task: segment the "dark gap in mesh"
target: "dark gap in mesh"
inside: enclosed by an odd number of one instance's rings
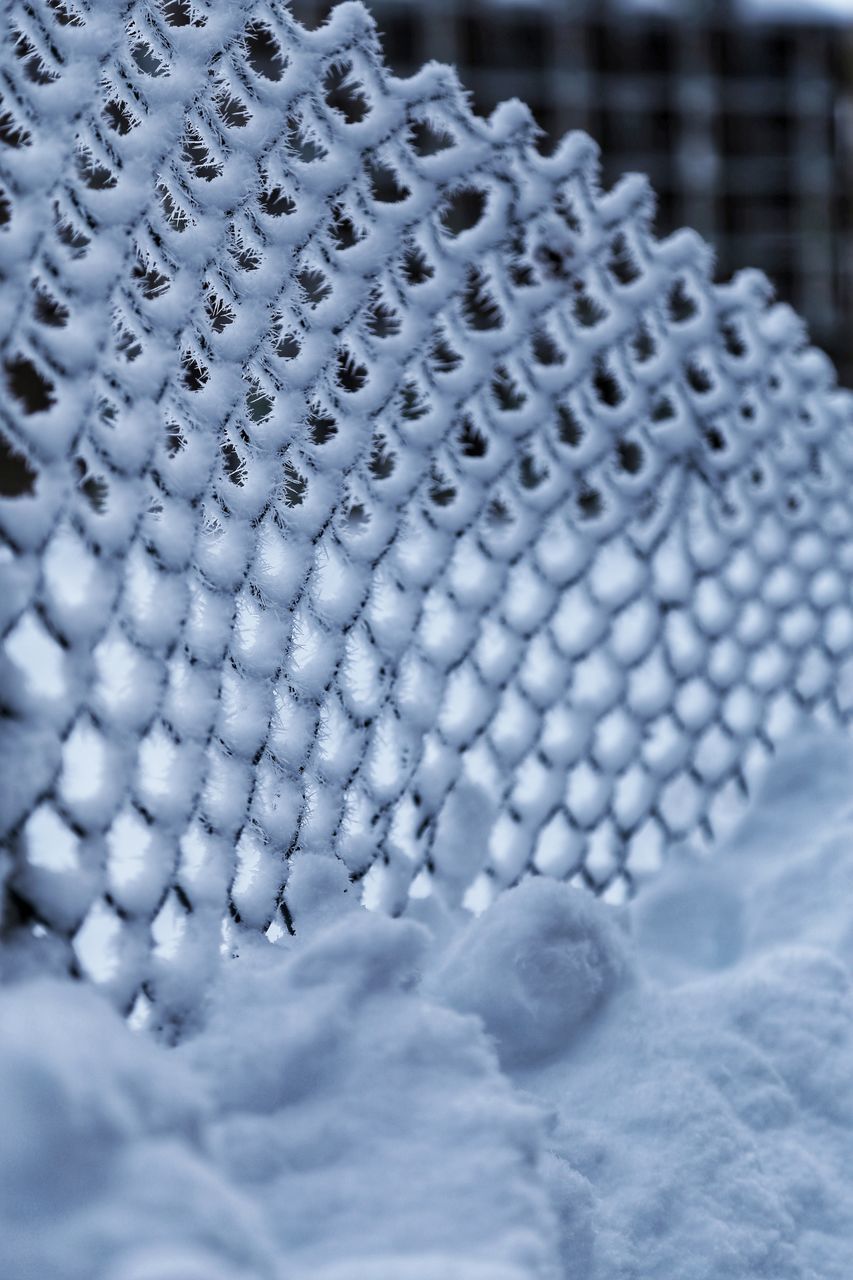
[[[735,323],[731,321],[721,321],[720,326],[720,332],[723,339],[726,351],[735,358],[741,358],[748,354],[747,346]]]
[[[131,278],[135,280],[144,298],[148,300],[153,300],[163,295],[169,289],[171,282],[167,276],[158,270],[155,266],[148,264],[138,259],[131,273]]]
[[[603,501],[601,493],[595,488],[585,485],[580,491],[577,498],[577,502],[580,514],[585,519],[593,519],[602,513],[603,507]]]
[[[512,411],[520,409],[526,402],[527,396],[511,377],[505,368],[499,366],[491,384],[492,393],[500,411]]]
[[[612,241],[607,265],[610,272],[620,284],[627,285],[639,278],[641,272],[631,252],[627,239],[623,233],[619,233]]]
[[[714,385],[712,377],[706,369],[692,361],[687,367],[686,373],[688,382],[692,390],[698,394],[705,394],[712,390]]]
[[[402,260],[402,271],[407,284],[414,286],[427,282],[434,274],[434,270],[423,251],[418,247],[413,245],[405,250]]]
[[[375,162],[366,163],[366,171],[370,181],[372,198],[379,203],[400,203],[409,197],[410,191],[399,179],[393,168],[389,165]]]
[[[304,292],[306,303],[313,308],[318,305],[332,293],[332,287],[323,272],[316,268],[307,268],[297,273],[296,279]]]
[[[191,6],[188,0],[166,0],[162,5],[162,13],[167,24],[173,27],[184,27],[190,24],[192,16]]]
[[[184,138],[181,156],[189,165],[197,177],[205,181],[211,181],[222,172],[221,166],[214,161],[207,146],[198,132],[188,125]]]
[[[245,43],[247,58],[250,66],[255,73],[275,82],[281,79],[285,64],[280,48],[271,30],[262,23],[254,22],[247,27],[245,35]]]
[[[457,491],[451,480],[437,467],[433,467],[431,474],[431,482],[429,490],[429,497],[434,506],[445,507],[451,504],[456,497]]]
[[[286,139],[288,147],[295,159],[305,164],[310,164],[325,157],[327,153],[326,149],[301,118],[296,116],[291,116],[288,120]]]
[[[462,357],[450,345],[446,337],[441,331],[435,335],[430,352],[431,361],[437,373],[451,373],[460,365]]]
[[[22,63],[25,75],[31,82],[41,85],[46,85],[55,81],[58,77],[58,73],[50,71],[42,56],[31,40],[20,32],[16,32],[15,54]]]
[[[631,340],[632,351],[637,362],[644,363],[653,357],[656,352],[656,344],[652,333],[646,324],[641,323]]]
[[[232,257],[238,269],[245,272],[251,272],[256,270],[261,266],[262,256],[259,250],[251,246],[245,245],[238,241],[231,250]]]
[[[23,454],[14,447],[4,434],[0,431],[0,496],[12,498],[34,493],[37,473]]]
[[[131,50],[131,54],[135,63],[143,73],[149,75],[153,78],[159,78],[165,75],[168,69],[165,64],[161,62],[150,45],[144,41],[138,41]]]
[[[166,425],[166,450],[169,457],[174,457],[186,447],[186,440],[182,431],[177,423],[171,422]]]
[[[246,127],[251,119],[251,113],[243,101],[230,93],[224,92],[216,99],[217,111],[224,125],[230,128],[241,128]]]
[[[300,353],[301,347],[299,342],[294,334],[288,333],[280,341],[276,349],[276,354],[283,359],[295,359]]]
[[[182,359],[183,371],[183,384],[188,390],[193,392],[201,390],[209,379],[209,373],[190,353],[184,353]]]
[[[532,348],[534,360],[545,367],[563,364],[566,357],[546,330],[539,330],[532,339]]]
[[[598,358],[594,366],[593,383],[596,394],[600,402],[608,407],[616,407],[624,400],[624,393],[618,379],[607,366],[606,362],[602,358]]]
[[[641,472],[644,462],[644,453],[640,445],[633,441],[627,440],[622,440],[617,443],[616,449],[618,466],[620,470],[632,475]]]
[[[392,307],[383,301],[379,300],[374,303],[367,314],[366,327],[373,336],[380,339],[396,336],[400,332],[401,322],[398,314]]]
[[[23,407],[26,414],[33,414],[45,411],[52,407],[56,402],[53,383],[38,371],[34,363],[22,355],[7,359],[4,363],[7,384],[11,393]]]
[[[92,153],[87,148],[77,152],[76,163],[80,177],[87,187],[92,190],[109,190],[115,188],[117,184],[117,179],[110,169],[96,160]]]
[[[492,295],[486,277],[475,268],[470,268],[466,284],[461,299],[461,308],[467,326],[475,331],[489,331],[499,329],[503,326],[503,316],[499,305]]]
[[[33,306],[34,317],[37,322],[48,327],[60,328],[66,326],[70,315],[69,309],[55,298],[45,288],[38,288],[35,294]]]
[[[212,327],[216,333],[220,333],[235,320],[235,315],[233,310],[223,298],[208,290],[205,302],[205,308]]]
[[[495,496],[489,503],[486,514],[487,522],[492,525],[497,526],[507,526],[513,523],[514,518],[511,508],[505,499],[500,496]]]
[[[323,78],[323,88],[326,104],[343,116],[347,124],[355,124],[360,122],[368,115],[370,108],[369,103],[358,82],[352,79],[352,65],[348,63],[330,65]]]
[[[414,421],[422,417],[429,412],[430,407],[428,402],[415,384],[405,383],[400,391],[400,404],[402,416],[409,421]]]
[[[337,358],[337,382],[345,392],[351,393],[361,390],[368,381],[368,371],[366,366],[356,360],[349,351],[339,351]]]
[[[370,515],[363,503],[355,502],[345,508],[343,514],[343,522],[351,531],[357,533],[365,529],[370,523]],[[372,721],[369,717],[364,723],[365,729],[371,725]]]
[[[20,148],[30,145],[32,140],[29,132],[15,120],[10,111],[0,113],[0,142],[12,148]]]
[[[331,234],[336,250],[343,251],[356,245],[363,237],[352,219],[343,207],[335,206],[332,211]]]
[[[56,21],[62,26],[72,25],[77,26],[83,25],[83,18],[61,0],[46,0],[47,5],[53,12]]]
[[[522,487],[532,490],[538,488],[547,480],[549,473],[547,467],[539,463],[532,454],[527,454],[522,459],[519,465],[519,479]]]
[[[246,405],[248,414],[252,421],[260,422],[269,417],[275,406],[275,398],[258,387],[253,387],[246,397]]]
[[[557,199],[555,206],[556,211],[571,231],[577,234],[581,233],[583,229],[583,224],[580,216],[577,211],[575,203],[563,193]]]
[[[480,458],[486,456],[488,449],[488,440],[484,435],[467,415],[463,420],[458,436],[461,453],[467,458]]]
[[[286,504],[291,507],[302,505],[307,487],[307,479],[298,472],[292,463],[288,459],[284,466],[284,499]]]
[[[314,410],[309,414],[307,422],[311,435],[312,440],[315,445],[323,445],[337,435],[338,429],[336,421],[333,417],[318,410]]]
[[[245,482],[245,469],[243,461],[231,441],[225,438],[221,445],[221,452],[224,464],[225,473],[230,482],[237,486],[242,487]]]
[[[369,470],[375,479],[380,480],[390,477],[396,466],[396,453],[390,449],[384,436],[379,435],[374,438],[369,463]]]
[[[108,127],[121,136],[126,136],[138,123],[131,113],[126,103],[117,99],[106,102],[102,113],[106,120]]]
[[[570,447],[576,447],[582,442],[585,433],[583,426],[571,408],[564,405],[557,405],[557,421],[559,440]]]
[[[418,120],[411,124],[409,131],[410,144],[412,148],[419,157],[424,158],[437,154],[456,145],[456,141],[450,131],[440,126],[436,126],[425,120]]]
[[[84,458],[78,456],[75,460],[75,465],[78,475],[78,487],[91,508],[97,514],[102,514],[106,511],[109,494],[109,487],[104,476],[93,474]]]
[[[698,308],[696,300],[690,293],[684,279],[679,276],[673,284],[669,292],[667,300],[668,311],[673,322],[678,324],[687,322],[697,314]]]
[[[485,211],[487,200],[484,191],[471,187],[461,189],[450,196],[445,203],[440,216],[441,226],[446,233],[452,236],[456,236],[465,231],[471,229],[479,223]]]
[[[558,249],[549,245],[541,244],[537,247],[535,255],[536,260],[544,276],[548,279],[566,280],[571,279],[573,254],[569,248]]]
[[[258,200],[262,210],[270,216],[275,217],[292,214],[296,209],[296,204],[292,197],[287,194],[278,186],[261,193]]]
[[[574,317],[582,327],[593,327],[607,318],[608,312],[580,283],[576,286],[577,290],[572,309]]]

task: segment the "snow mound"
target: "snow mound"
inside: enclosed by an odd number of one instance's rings
[[[129,1029],[92,990],[57,979],[24,980],[0,992],[0,1224],[6,1273],[18,1280],[584,1280],[675,1277],[681,1280],[847,1280],[853,1248],[853,1010],[849,905],[853,873],[852,747],[846,740],[806,738],[781,756],[752,813],[712,860],[682,850],[638,902],[620,910],[542,877],[526,880],[473,921],[455,906],[424,900],[420,923],[357,910],[335,860],[316,856],[296,865],[291,897],[295,932],[273,946],[252,935],[222,964],[195,1033],[171,1049]]]
[[[171,1050],[129,1030],[93,991],[55,979],[23,983],[0,994],[0,1112],[5,1137],[0,1152],[0,1227],[8,1275],[23,1280],[246,1280],[272,1276],[300,1280],[519,1280],[546,1273],[558,1233],[546,1188],[535,1172],[545,1136],[544,1112],[503,1077],[478,1022],[424,1000],[414,989],[431,941],[424,927],[348,909],[344,899],[323,918],[311,891],[331,872],[320,860],[299,875],[303,922],[314,918],[305,938],[279,946],[253,941],[225,966],[211,994],[203,1031]]]
[[[638,981],[555,1062],[516,1074],[517,1083],[554,1106],[553,1151],[589,1180],[593,1196],[594,1261],[585,1274],[598,1280],[627,1276],[678,1276],[680,1280],[718,1280],[722,1276],[823,1280],[847,1277],[853,1242],[853,1012],[849,907],[853,885],[853,799],[849,783],[853,754],[848,740],[805,738],[781,754],[750,816],[710,862],[684,853],[630,909]]]
[[[565,885],[541,878],[526,881],[497,900],[489,911],[462,930],[439,967],[432,986],[452,1008],[478,1015],[495,1041],[500,1060],[506,1066],[534,1061],[564,1050],[587,1019],[604,1004],[626,971],[625,945],[611,911],[598,900]]]

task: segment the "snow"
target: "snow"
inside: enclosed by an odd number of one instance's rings
[[[39,272],[53,279],[70,323],[53,325],[21,302],[8,418],[16,449],[39,466],[37,498],[17,497],[3,653],[12,726],[0,752],[0,804],[19,850],[0,950],[0,1270],[15,1280],[317,1280],[557,1280],[562,1277],[842,1276],[850,1250],[851,1044],[847,744],[810,740],[784,757],[762,802],[712,862],[681,847],[633,905],[615,905],[631,874],[644,882],[662,858],[663,832],[689,834],[708,813],[708,785],[737,779],[800,713],[787,685],[816,698],[853,647],[853,614],[844,601],[850,524],[839,500],[810,515],[812,547],[767,513],[735,566],[730,535],[681,482],[699,485],[695,405],[681,385],[725,315],[755,334],[748,365],[704,400],[722,422],[728,389],[778,365],[775,392],[754,405],[754,439],[777,412],[782,472],[850,415],[819,356],[800,352],[791,313],[759,310],[757,277],[712,289],[708,253],[688,231],[659,244],[646,234],[651,197],[637,176],[598,194],[592,142],[570,135],[550,158],[526,149],[532,117],[515,102],[476,122],[450,71],[432,64],[406,82],[382,73],[368,12],[348,3],[309,36],[278,5],[257,11],[280,62],[258,57],[256,9],[240,0],[200,16],[105,4],[68,22],[51,3],[14,40],[12,96],[33,138],[9,149],[14,199],[2,255],[23,300]],[[629,293],[603,273],[603,247],[616,233],[633,240],[641,282]],[[341,70],[364,95],[366,120],[349,122],[319,86]],[[614,357],[636,320],[657,352],[642,376]],[[450,129],[447,155],[416,158],[412,125]],[[102,115],[125,89],[137,122],[102,142]],[[397,297],[403,315],[382,353],[365,334]],[[333,265],[331,214],[366,234]],[[419,285],[399,263],[411,236],[433,281]],[[563,321],[555,309],[567,261],[580,291]],[[482,216],[457,235],[450,207],[475,197]],[[611,465],[622,432],[648,466]],[[222,92],[246,96],[244,123],[225,121]],[[529,337],[547,329],[554,351],[530,360]],[[140,264],[162,282],[163,300],[138,287]],[[663,423],[646,439],[646,402]],[[656,513],[634,519],[662,485]],[[382,172],[401,199],[380,199]],[[69,960],[92,982],[71,983]]]
[[[426,985],[453,1009],[478,1015],[495,1044],[502,1065],[523,1068],[562,1053],[577,1037],[582,1026],[614,994],[626,970],[625,943],[612,912],[592,896],[540,877],[528,880],[496,900],[493,906],[459,933]]]
[[[756,804],[725,847],[706,860],[684,849],[628,910],[634,950],[632,970],[612,991],[581,1034],[547,1063],[530,1063],[513,1073],[519,1086],[555,1107],[551,1148],[589,1182],[592,1196],[593,1277],[677,1275],[685,1280],[710,1280],[719,1276],[840,1277],[848,1275],[853,1228],[853,1193],[848,1176],[853,1149],[853,1005],[850,988],[853,936],[848,907],[853,879],[849,741],[805,738],[781,754]]]
[[[544,1137],[543,1112],[505,1077],[476,1021],[428,1001],[412,989],[427,962],[431,935],[422,924],[370,915],[356,904],[340,862],[308,855],[294,876],[293,911],[299,942],[275,946],[247,936],[245,949],[226,964],[209,1001],[204,1028],[172,1051],[127,1028],[91,988],[43,978],[5,988],[0,999],[3,1145],[0,1151],[0,1221],[6,1273],[16,1279],[188,1280],[192,1277],[361,1277],[415,1280],[517,1280],[546,1273],[558,1230],[544,1185],[532,1176]]]
[[[780,753],[756,801],[724,846],[704,855],[682,846],[631,904],[615,907],[547,877],[527,877],[475,918],[457,904],[458,891],[412,899],[407,919],[365,912],[340,860],[306,853],[294,866],[287,892],[295,932],[272,944],[248,931],[237,933],[201,1012],[176,1049],[126,1025],[91,986],[17,971],[14,947],[1,953],[7,981],[0,993],[0,1219],[5,1273],[19,1280],[546,1280],[675,1276],[682,1279],[846,1280],[853,1243],[853,1003],[851,999],[853,850],[852,746],[848,739],[805,735]],[[440,859],[481,862],[486,799],[467,783],[440,819]]]

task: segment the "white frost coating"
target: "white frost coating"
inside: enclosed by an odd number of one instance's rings
[[[601,193],[592,141],[571,134],[548,159],[536,151],[532,117],[515,101],[483,122],[470,113],[452,70],[432,64],[405,82],[383,68],[371,18],[359,4],[342,4],[318,31],[303,31],[280,3],[13,2],[3,60],[9,118],[4,117],[0,433],[22,493],[0,498],[3,744],[2,823],[8,849],[7,927],[93,977],[94,938],[109,940],[97,972],[119,1006],[173,1025],[193,1015],[223,938],[286,927],[289,867],[303,854],[337,855],[373,905],[405,911],[413,884],[444,878],[451,900],[476,887],[486,900],[534,868],[624,899],[671,840],[711,832],[805,712],[846,722],[853,650],[850,398],[755,272],[713,286],[708,251],[690,231],[656,242],[650,231],[652,195],[636,175]],[[453,835],[470,786],[484,792],[485,868]]]
[[[452,903],[458,902],[481,870],[486,857],[486,835],[492,827],[493,815],[488,797],[481,787],[463,780],[449,795],[439,815],[433,852],[433,860],[442,890]]]

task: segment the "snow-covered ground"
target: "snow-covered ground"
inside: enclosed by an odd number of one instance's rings
[[[46,978],[5,988],[0,996],[0,1233],[3,1274],[15,1280],[453,1280],[724,1280],[848,1280],[853,1249],[853,912],[853,747],[846,739],[804,739],[781,756],[752,811],[725,848],[704,861],[682,850],[630,907],[616,909],[554,882],[530,879],[474,920],[429,898],[418,903],[419,920],[392,921],[355,905],[339,863],[316,857],[298,863],[288,892],[298,933],[275,946],[259,939],[224,964],[198,1032],[171,1050],[126,1027],[90,989]]]

